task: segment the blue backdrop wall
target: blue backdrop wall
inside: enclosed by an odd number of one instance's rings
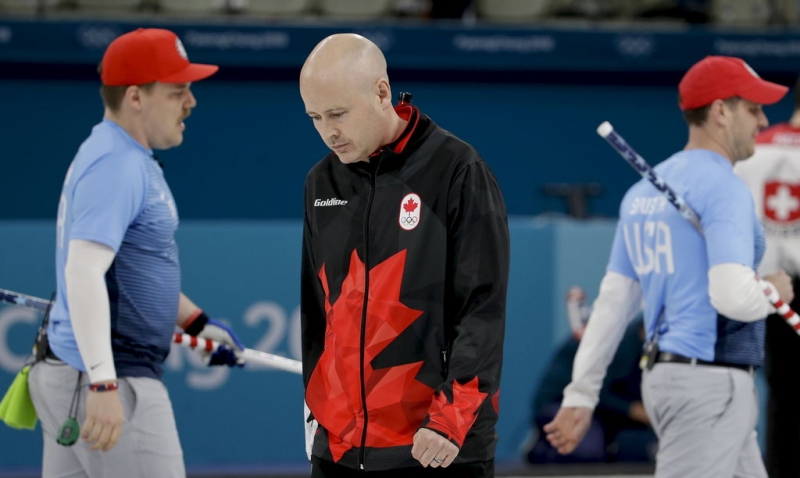
[[[610,120],[644,156],[656,163],[683,146],[685,131],[672,87],[567,86],[522,84],[423,83],[398,81],[393,84],[394,92],[407,91],[414,93],[414,103],[441,125],[475,146],[495,171],[512,214],[536,214],[548,211],[566,212],[564,200],[543,196],[540,188],[547,183],[600,183],[606,191],[588,203],[591,213],[614,217],[624,189],[635,181],[637,175],[594,132],[603,120]],[[183,146],[159,153],[183,218],[298,218],[302,216],[302,191],[305,172],[328,151],[307,116],[295,82],[216,82],[212,80],[192,85],[199,104],[188,121]],[[0,194],[0,218],[54,217],[62,178],[78,146],[103,115],[95,81],[0,80],[0,99],[6,124],[2,130],[4,179]]]
[[[566,211],[565,201],[543,195],[541,186],[551,183],[598,183],[605,192],[589,202],[589,214],[612,217],[624,191],[637,177],[594,132],[607,119],[653,164],[682,148],[687,133],[676,104],[676,86],[683,71],[706,54],[742,55],[761,73],[786,85],[794,82],[800,37],[796,32],[741,32],[694,29],[662,30],[595,28],[577,30],[528,27],[506,28],[445,25],[298,25],[253,23],[165,24],[150,20],[151,24],[172,28],[180,34],[193,61],[220,63],[220,74],[193,86],[200,105],[188,120],[185,145],[161,154],[184,219],[300,218],[303,175],[327,151],[304,112],[297,85],[298,69],[315,43],[333,32],[354,31],[371,37],[387,54],[394,93],[411,90],[416,104],[437,122],[477,147],[496,173],[512,214],[527,215]],[[117,35],[143,24],[108,21],[15,21],[0,17],[0,101],[4,126],[0,129],[2,176],[0,219],[53,218],[63,175],[78,146],[102,115],[95,69],[107,44]],[[765,110],[774,121],[787,119],[792,109],[791,97]]]

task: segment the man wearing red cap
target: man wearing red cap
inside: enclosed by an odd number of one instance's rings
[[[176,323],[187,332],[221,341],[227,346],[205,357],[209,364],[238,365],[237,351],[243,347],[230,328],[209,318],[181,292],[178,250],[174,237],[178,224],[177,208],[152,150],[173,148],[183,142],[184,121],[197,104],[189,85],[214,74],[218,66],[190,63],[176,34],[161,29],[139,29],[116,38],[107,48],[100,67],[102,82],[101,93],[105,109],[104,118],[81,145],[66,174],[59,204],[56,243],[57,292],[44,335],[38,343],[40,355],[29,376],[31,395],[44,432],[43,476],[129,477],[185,477],[183,458],[169,396],[160,378]]]
[[[630,188],[622,201],[618,226],[607,269],[592,314],[574,362],[572,382],[566,387],[559,414],[545,429],[551,444],[562,453],[570,453],[584,436],[597,400],[603,376],[628,322],[643,306],[647,336],[641,396],[659,442],[656,473],[657,478],[714,477],[767,478],[755,431],[758,407],[753,377],[764,358],[765,318],[772,308],[756,279],[756,270],[764,253],[764,231],[755,214],[753,200],[745,183],[734,174],[732,165],[753,155],[756,135],[769,124],[761,106],[775,103],[784,96],[788,88],[762,80],[742,59],[710,55],[692,66],[679,84],[679,104],[690,132],[685,148],[654,168],[678,192],[700,216],[702,235],[645,179]],[[792,301],[793,292],[788,274],[780,270],[763,277],[774,285],[784,301]]]

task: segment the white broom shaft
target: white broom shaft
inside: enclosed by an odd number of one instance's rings
[[[245,348],[241,354],[245,361],[258,363],[273,368],[282,370],[293,373],[302,374],[302,363],[299,361],[257,350]],[[175,332],[173,342],[191,349],[198,349],[208,351],[216,350],[221,344],[213,340]]]

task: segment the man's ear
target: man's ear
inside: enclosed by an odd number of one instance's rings
[[[391,88],[386,78],[380,78],[375,85],[376,92],[380,103],[383,109],[389,108],[393,108]]]
[[[133,109],[137,111],[141,111],[142,107],[142,101],[143,91],[138,85],[132,85],[127,87],[124,97],[123,101],[129,104]]]
[[[718,99],[711,103],[708,114],[708,119],[718,125],[723,126],[727,125],[730,121],[731,113],[732,113],[723,100]]]

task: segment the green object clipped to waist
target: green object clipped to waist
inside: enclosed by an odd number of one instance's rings
[[[0,420],[4,422],[9,426],[13,428],[34,430],[37,422],[37,414],[31,399],[28,386],[28,376],[31,366],[26,364],[17,375],[0,403]]]

